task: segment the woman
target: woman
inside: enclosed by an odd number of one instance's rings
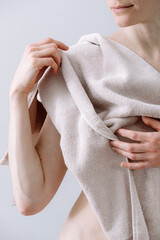
[[[39,80],[47,66],[51,66],[55,70],[60,64],[60,55],[57,47],[66,50],[63,44],[55,40],[47,39],[36,43],[28,45],[21,62],[14,77],[10,90],[10,112],[9,145],[10,165],[14,194],[17,206],[22,214],[27,215],[35,214],[43,209],[53,197],[57,190],[65,174],[67,169],[64,163],[59,144],[60,137],[57,132],[48,115],[43,126],[39,140],[35,148],[32,142],[32,136],[28,110],[26,100],[28,92],[32,89],[34,83]],[[159,0],[149,1],[151,0],[140,0],[129,2],[121,2],[116,3],[108,0],[107,3],[114,17],[116,22],[122,29],[107,37],[129,48],[160,72],[159,64],[160,56],[160,42],[158,37],[160,30],[159,24],[160,22],[160,4]],[[127,143],[120,141],[112,141],[112,145],[115,146],[115,151],[134,160],[147,160],[136,163],[125,163],[124,167],[132,169],[138,169],[155,166],[159,168],[160,164],[159,144],[160,134],[158,133],[150,135],[146,133],[123,130],[117,132],[120,134],[134,140],[142,141],[142,143],[136,144]],[[91,209],[87,200],[83,192],[82,192],[72,209],[60,235],[58,240],[69,239],[107,239]],[[160,125],[157,120],[143,117],[144,123],[154,128],[159,132]],[[130,6],[125,8],[117,10],[113,9],[119,5]],[[28,151],[31,157],[28,160]],[[34,178],[34,172],[38,173]],[[17,147],[19,144],[21,144],[21,148]],[[46,142],[51,144],[44,145]],[[17,158],[21,155],[21,159]],[[46,183],[44,186],[44,178]],[[38,197],[43,195],[43,198]]]

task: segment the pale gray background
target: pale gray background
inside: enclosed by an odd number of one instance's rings
[[[1,115],[0,134],[0,157],[2,158],[8,147],[9,102],[9,89],[12,79],[21,57],[27,44],[38,41],[47,37],[51,37],[63,42],[69,46],[76,43],[82,35],[97,32],[107,35],[120,29],[115,23],[112,15],[107,5],[105,0],[83,0],[79,1],[73,0],[58,0],[18,1],[4,1],[0,0],[0,61],[1,77],[0,81],[1,85],[0,104]],[[71,208],[81,192],[81,187],[75,179],[73,175],[68,171],[56,195],[43,211],[35,215],[27,216],[20,214],[16,206],[11,207],[12,195],[12,188],[10,175],[8,166],[0,166],[0,240],[57,240],[63,225]]]

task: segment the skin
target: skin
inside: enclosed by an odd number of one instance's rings
[[[156,63],[160,63],[160,0],[145,0],[117,1],[117,5],[115,0],[106,0],[108,6],[112,13],[116,23],[121,29],[111,35],[106,36],[124,45],[136,53],[160,72],[160,66]],[[142,116],[142,121],[156,130],[158,132],[143,132],[124,129],[118,129],[117,133],[122,136],[135,140],[135,143],[130,143],[117,140],[110,142],[111,147],[113,147],[116,152],[133,160],[141,160],[141,162],[133,163],[122,162],[122,167],[133,169],[140,169],[152,167],[160,167],[160,122],[153,118]],[[79,240],[108,239],[103,233],[102,228],[100,231],[100,226],[94,215],[85,195],[82,190],[82,192],[72,208],[63,228],[58,240],[64,240],[74,239]],[[128,5],[133,3],[133,7],[122,13],[116,13],[112,11],[111,6]],[[97,229],[96,236],[91,234],[96,227]],[[85,212],[91,213],[86,216]],[[87,228],[85,224],[87,221]]]
[[[14,76],[13,80],[10,87],[10,97],[11,97],[18,94],[26,97],[31,89],[32,89],[34,84],[39,80],[49,65],[50,66],[52,67],[54,73],[56,74],[61,62],[61,55],[59,49],[64,50],[64,51],[68,50],[68,46],[61,42],[48,37],[48,38],[39,41],[35,43],[28,44],[26,47]]]
[[[39,80],[47,66],[51,66],[56,74],[57,69],[60,64],[61,58],[58,48],[66,50],[65,46],[62,43],[50,38],[28,45],[25,50],[24,54],[15,74],[10,90],[11,115],[9,135],[10,145],[9,151],[10,159],[10,167],[16,202],[18,208],[23,215],[32,215],[41,211],[49,202],[54,197],[65,174],[67,169],[65,165],[59,144],[60,137],[57,132],[48,115],[41,131],[40,136],[35,148],[32,143],[32,138],[26,98],[34,83]],[[120,0],[116,4],[134,4],[133,8],[122,13],[112,13],[116,23],[121,29],[117,32],[109,36],[113,40],[117,41],[131,49],[160,71],[160,67],[156,63],[160,61],[160,41],[158,37],[160,34],[160,0],[126,0],[126,2]],[[128,143],[120,141],[110,141],[115,148],[115,151],[122,155],[126,156],[133,160],[142,160],[142,162],[136,163],[124,163],[126,168],[135,169],[140,169],[146,167],[160,167],[160,122],[155,119],[142,116],[144,123],[154,128],[157,132],[148,133],[133,131],[124,129],[120,129],[116,132],[121,135],[141,143]],[[95,216],[85,195],[82,190],[82,192],[72,208],[62,230],[58,240],[107,240]],[[106,0],[109,8],[115,4],[115,0]],[[17,143],[21,143],[21,147],[15,152],[14,144],[20,145]],[[21,128],[22,123],[26,126]],[[30,153],[30,157],[28,159],[28,153]],[[37,173],[36,178],[35,177],[35,172]]]
[[[44,145],[43,142],[44,136],[41,137],[37,145],[41,148],[38,152],[33,143],[32,132],[36,123],[36,116],[33,114],[32,118],[33,120],[31,125],[28,108],[27,99],[28,93],[33,87],[34,83],[38,81],[48,66],[51,66],[55,75],[60,64],[61,60],[61,55],[58,47],[63,50],[69,49],[62,43],[56,40],[49,38],[47,38],[38,42],[27,45],[17,69],[10,87],[10,110],[9,133],[8,139],[9,145],[9,163],[13,187],[13,192],[17,207],[23,215],[33,214],[42,210],[53,197],[62,179],[65,168],[63,164],[61,165],[63,161],[60,152],[59,139],[53,126],[47,120],[47,127],[45,126],[45,130],[42,134],[46,136],[46,132],[48,133]],[[36,111],[37,101],[33,104]],[[56,168],[52,165],[57,161]],[[46,142],[50,145],[46,148]],[[49,132],[46,128],[51,127]],[[54,169],[51,174],[50,169]],[[50,130],[53,134],[51,136]]]
[[[160,72],[159,62],[160,62],[160,0],[143,0],[119,1],[116,5],[115,1],[107,0],[107,4],[113,15],[116,23],[119,27],[123,27],[119,31],[110,36],[110,38],[124,45],[129,48],[135,52],[149,63],[154,67]],[[123,162],[122,165],[123,167],[131,169],[139,169],[151,167],[160,167],[160,122],[155,119],[143,116],[142,115],[142,120],[145,124],[150,126],[158,131],[149,133],[124,129],[117,130],[117,133],[128,138],[136,141],[140,141],[140,143],[128,143],[118,140],[114,141],[110,141],[111,146],[113,146],[116,152],[133,160],[141,160],[141,162],[135,163],[131,163]],[[113,12],[111,7],[119,5],[126,5],[133,4],[133,7],[122,13],[117,13]]]

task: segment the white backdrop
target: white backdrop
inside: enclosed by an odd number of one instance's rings
[[[0,0],[0,62],[1,76],[0,81],[1,85],[0,104],[1,115],[0,134],[0,157],[2,157],[8,148],[8,135],[9,113],[9,88],[15,72],[26,45],[30,43],[38,41],[47,37],[53,38],[63,42],[69,46],[76,43],[82,35],[100,31],[104,35],[108,35],[120,29],[115,23],[112,15],[105,0],[83,0],[79,1],[71,0],[58,0],[18,1]],[[11,179],[8,166],[0,166],[0,240],[57,240],[63,225],[71,208],[81,192],[81,188],[72,174],[68,170],[56,195],[43,211],[35,215],[27,216],[20,214],[16,206],[11,207],[12,195],[12,190]]]

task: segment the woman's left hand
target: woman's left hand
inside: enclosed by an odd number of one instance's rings
[[[152,167],[159,167],[160,165],[160,121],[157,120],[153,118],[149,117],[142,116],[142,119],[145,124],[157,130],[159,132],[143,132],[125,129],[118,129],[116,132],[122,136],[129,138],[133,140],[140,141],[140,143],[131,143],[125,142],[118,140],[110,141],[110,144],[113,149],[114,146],[113,150],[120,154],[125,156],[132,160],[142,160],[139,162],[122,162],[121,165],[122,166],[126,168],[133,169],[140,169]]]

